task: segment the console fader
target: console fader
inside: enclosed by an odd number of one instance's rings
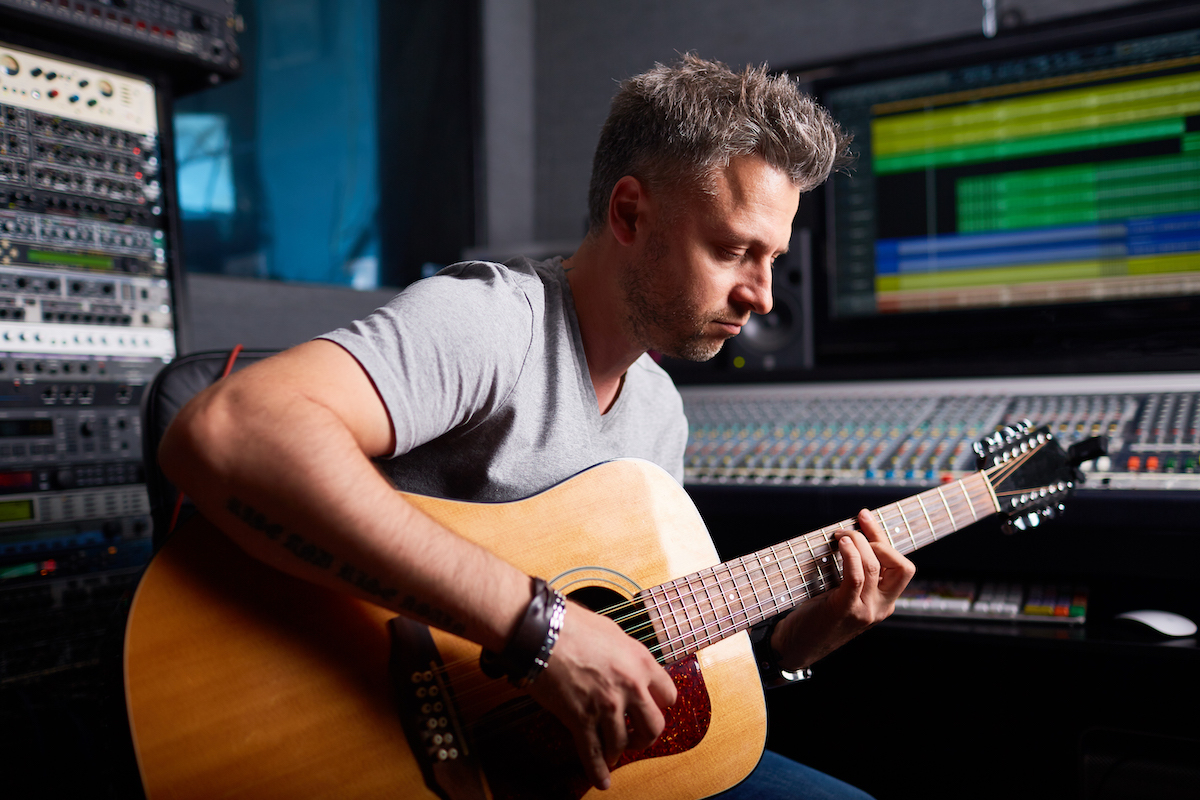
[[[1200,374],[1167,374],[893,382],[686,387],[681,389],[691,429],[685,464],[685,481],[690,484],[766,483],[783,485],[928,486],[975,470],[973,443],[999,427],[1028,418],[1036,424],[1049,426],[1065,445],[1096,435],[1109,437],[1109,455],[1084,465],[1089,474],[1084,490],[1200,490]]]

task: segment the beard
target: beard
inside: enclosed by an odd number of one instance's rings
[[[673,285],[669,277],[663,274],[662,264],[668,252],[668,245],[660,234],[654,234],[648,242],[644,259],[624,263],[620,281],[627,311],[626,334],[643,349],[655,350],[668,356],[698,362],[710,360],[719,352],[726,338],[705,335],[704,329],[709,322],[741,315],[727,313],[723,309],[703,310],[688,295],[685,286]]]

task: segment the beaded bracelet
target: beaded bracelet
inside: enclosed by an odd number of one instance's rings
[[[488,677],[495,678],[506,677],[513,686],[520,688],[528,687],[546,668],[560,634],[566,611],[566,601],[564,596],[540,578],[531,578],[533,585],[533,596],[517,629],[500,654],[484,649],[480,657],[480,668]]]

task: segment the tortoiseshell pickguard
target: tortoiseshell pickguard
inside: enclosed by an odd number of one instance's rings
[[[496,708],[476,726],[475,743],[490,787],[496,800],[576,800],[591,788],[577,756],[571,734],[559,720],[548,712],[541,711],[502,725],[498,722],[513,713],[512,701]],[[663,733],[650,748],[620,757],[614,770],[633,762],[685,752],[697,746],[708,731],[712,713],[711,701],[697,659],[693,656],[666,667],[678,691],[676,703],[664,710],[665,726]],[[488,718],[498,721],[495,725],[488,725]]]

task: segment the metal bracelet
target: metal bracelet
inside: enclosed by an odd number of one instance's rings
[[[532,578],[533,596],[520,623],[501,654],[484,649],[480,656],[480,669],[488,676],[494,678],[506,677],[515,687],[524,688],[533,682],[547,666],[555,645],[559,637],[565,616],[566,598],[540,578]]]
[[[514,681],[514,685],[522,688],[532,684],[541,673],[548,667],[549,661],[559,637],[565,617],[566,609],[566,599],[559,591],[550,588],[554,596],[545,638],[539,653],[534,657],[533,662],[528,672],[520,682]]]

